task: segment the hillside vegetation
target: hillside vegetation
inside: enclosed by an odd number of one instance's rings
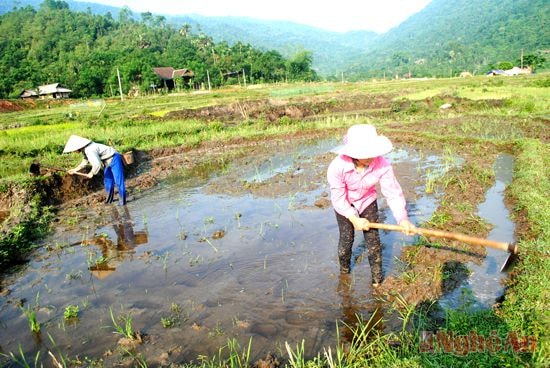
[[[236,73],[244,73],[248,82],[257,83],[285,81],[306,81],[316,79],[316,74],[311,68],[311,53],[304,51],[297,54],[291,59],[286,59],[277,51],[262,51],[248,44],[236,43],[230,46],[226,43],[216,43],[205,33],[193,34],[187,25],[177,29],[167,23],[165,17],[142,12],[140,21],[135,20],[127,8],[119,12],[118,19],[114,19],[110,13],[103,15],[71,11],[65,1],[45,0],[37,10],[30,6],[14,9],[0,17],[0,97],[17,97],[22,90],[34,88],[43,84],[60,83],[74,91],[73,97],[109,96],[118,89],[117,68],[120,72],[124,91],[134,88],[146,91],[154,84],[160,84],[160,80],[153,72],[153,67],[171,66],[176,69],[186,68],[194,72],[194,82],[217,86],[236,83],[239,77]]]
[[[543,0],[433,0],[424,10],[411,17],[398,27],[383,35],[372,44],[367,51],[353,62],[352,70],[356,78],[363,78],[367,76],[393,75],[411,72],[413,76],[457,76],[462,70],[476,74],[486,73],[489,69],[500,67],[502,62],[520,66],[522,49],[524,53],[524,66],[543,67],[545,55],[550,49],[550,2]]]
[[[179,29],[184,28],[199,34],[207,34],[215,43],[240,44],[249,44],[262,51],[274,50],[285,58],[292,58],[305,52],[310,52],[312,66],[319,75],[330,80],[340,80],[343,72],[347,80],[359,80],[372,77],[387,77],[409,73],[416,77],[457,75],[462,71],[480,74],[492,69],[521,64],[521,53],[524,52],[524,65],[531,65],[540,71],[548,68],[550,63],[545,63],[550,45],[549,2],[542,0],[503,0],[433,0],[426,8],[414,15],[397,27],[381,35],[367,31],[357,31],[344,33],[332,32],[290,22],[268,21],[239,17],[209,17],[194,15],[162,14],[166,25]],[[141,20],[141,14],[134,14],[127,8],[119,8],[98,4],[66,0],[72,11],[85,11],[91,14],[106,15],[119,19],[121,14],[135,20]],[[28,5],[38,8],[42,0],[7,0],[0,5],[0,14],[13,10],[14,6]]]

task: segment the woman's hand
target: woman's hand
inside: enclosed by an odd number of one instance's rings
[[[366,231],[369,230],[369,222],[367,219],[359,217],[357,215],[353,215],[349,217],[348,218],[353,225],[355,230],[362,230]]]
[[[402,231],[404,234],[409,236],[412,235],[416,234],[416,228],[410,221],[405,219],[406,220],[401,220],[399,224],[403,229]]]

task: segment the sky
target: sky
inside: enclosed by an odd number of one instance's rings
[[[265,20],[285,20],[307,25],[331,31],[344,32],[355,30],[366,30],[383,33],[398,25],[410,16],[424,8],[432,0],[339,0],[335,1],[313,0],[279,0],[273,1],[251,0],[106,0],[79,0],[120,7],[127,5],[136,15],[142,12],[149,11],[156,14],[171,15],[198,14],[208,16],[242,16]]]

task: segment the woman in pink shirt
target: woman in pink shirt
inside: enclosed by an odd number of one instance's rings
[[[334,208],[339,229],[339,239],[338,252],[341,273],[349,273],[350,269],[352,249],[354,238],[354,230],[362,230],[368,247],[368,256],[373,279],[372,283],[376,286],[383,280],[381,245],[377,229],[369,229],[369,222],[378,222],[377,193],[376,184],[378,184],[398,224],[402,226],[405,234],[410,235],[414,226],[408,219],[406,204],[401,187],[396,179],[391,164],[381,156],[388,153],[394,148],[389,140],[384,136],[378,135],[374,126],[365,124],[358,124],[349,128],[347,134],[344,138],[344,145],[337,148],[334,152],[339,154],[330,164],[327,171],[327,177],[331,193],[331,200]]]

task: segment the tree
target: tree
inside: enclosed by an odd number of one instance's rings
[[[182,37],[187,38],[190,33],[191,29],[191,25],[187,24],[189,23],[184,23],[179,30],[179,33]]]
[[[59,0],[45,0],[40,4],[40,8],[50,9],[55,10],[65,9],[69,9],[69,5],[65,1]]]
[[[541,55],[532,54],[528,54],[523,57],[523,65],[525,66],[529,66],[533,72],[538,68],[543,66],[546,61],[546,59]],[[518,60],[518,65],[520,65],[522,60]]]
[[[497,63],[497,69],[505,70],[509,70],[513,68],[514,66],[512,62],[506,61],[501,62]]]
[[[312,68],[313,57],[311,51],[302,51],[297,53],[294,57],[287,62],[288,78],[293,81],[313,81],[317,79],[317,76],[315,72]]]

